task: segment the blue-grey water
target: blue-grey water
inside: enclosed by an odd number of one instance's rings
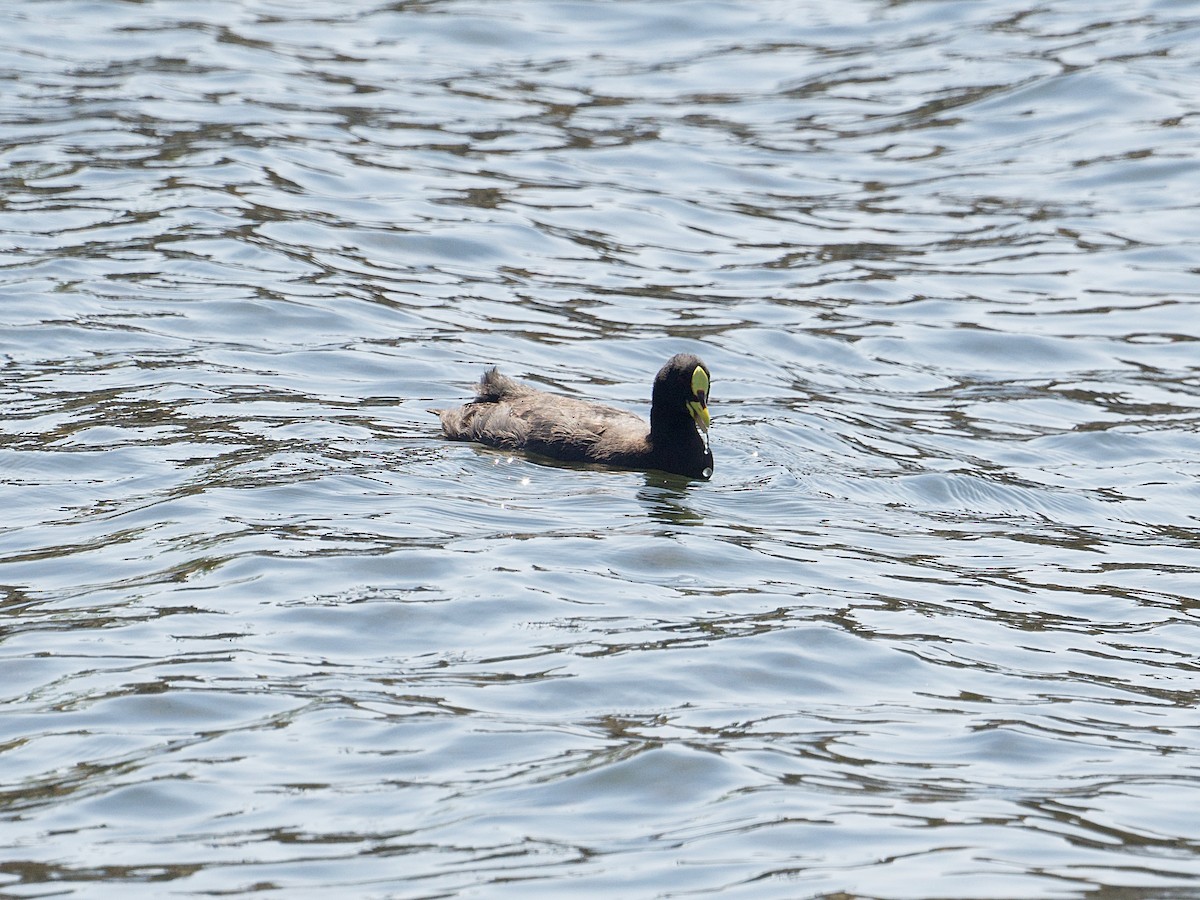
[[[1200,897],[1200,4],[1187,0],[575,1],[16,0],[0,19],[0,897],[1103,897]],[[428,409],[464,401],[485,367],[645,413],[652,373],[677,351],[698,352],[713,371],[715,476],[707,483],[551,464],[442,439]]]

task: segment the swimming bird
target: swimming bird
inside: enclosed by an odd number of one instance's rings
[[[483,374],[474,400],[458,408],[431,411],[439,416],[445,436],[454,440],[474,441],[501,449],[522,450],[563,461],[596,463],[624,469],[655,470],[708,480],[713,471],[713,456],[708,445],[710,372],[703,362],[693,354],[676,354],[660,369],[653,383],[649,425],[638,415],[612,407],[543,391],[504,376],[494,367]]]

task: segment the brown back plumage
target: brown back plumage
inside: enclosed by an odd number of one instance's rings
[[[647,453],[648,424],[638,416],[616,408],[544,392],[506,377],[494,368],[483,374],[473,401],[459,408],[437,411],[445,433],[450,439],[474,441],[503,449],[523,449],[567,461],[591,461],[623,466],[631,454]]]

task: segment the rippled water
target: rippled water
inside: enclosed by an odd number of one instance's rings
[[[597,2],[41,2],[0,11],[0,672],[0,892],[10,897],[219,895],[405,897],[1194,896],[1200,889],[1200,665],[1200,316],[1196,199],[1200,186],[1200,6],[1191,2]],[[484,367],[645,412],[651,374],[676,351],[699,352],[713,371],[715,474],[710,483],[556,466],[441,439],[428,408],[463,401]]]

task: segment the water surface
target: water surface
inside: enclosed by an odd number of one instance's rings
[[[1194,204],[1200,185],[1200,8],[1190,3],[767,2],[246,3],[45,1],[0,12],[0,668],[0,890],[5,896],[720,897],[1187,897],[1200,890],[1200,671],[1196,659],[1200,572],[1200,286]],[[675,351],[698,352],[714,372],[713,481],[558,466],[442,439],[428,408],[464,401],[484,367],[645,413],[652,373]]]

